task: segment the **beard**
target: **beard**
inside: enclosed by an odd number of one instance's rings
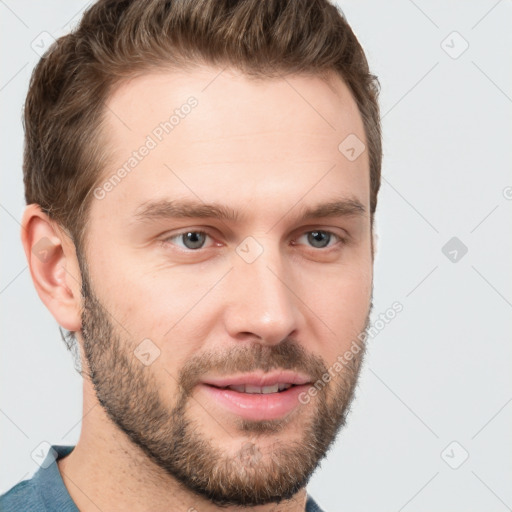
[[[227,375],[235,372],[268,371],[279,368],[307,373],[317,384],[329,371],[321,358],[307,353],[297,341],[288,337],[275,346],[258,343],[236,346],[228,351],[205,352],[190,358],[175,377],[167,372],[176,385],[173,407],[168,406],[158,391],[166,386],[157,380],[155,374],[134,357],[134,350],[140,341],[133,340],[127,332],[115,329],[109,314],[98,301],[92,289],[86,263],[82,261],[82,336],[87,378],[92,382],[98,401],[116,427],[157,466],[191,492],[219,506],[252,507],[290,499],[305,486],[333,443],[339,431],[345,424],[364,356],[366,335],[372,304],[369,308],[363,333],[354,342],[359,349],[352,359],[344,362],[343,367],[308,403],[297,406],[287,417],[273,420],[253,421],[236,418],[228,428],[236,427],[237,436],[233,436],[225,429],[227,438],[231,435],[231,447],[239,443],[234,455],[216,445],[203,424],[187,414],[196,400],[193,391],[204,374]],[[300,427],[300,436],[297,440],[271,443],[272,435],[284,430],[288,424],[295,431]],[[222,427],[213,412],[210,418]]]

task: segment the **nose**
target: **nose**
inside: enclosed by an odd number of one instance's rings
[[[300,324],[301,315],[298,305],[298,300],[293,291],[293,284],[290,280],[290,274],[278,253],[271,255],[269,250],[265,250],[254,262],[248,263],[235,254],[234,259],[234,269],[230,272],[227,286],[228,294],[224,312],[225,327],[232,339],[243,340],[256,340],[263,344],[277,344],[290,336],[295,336]]]

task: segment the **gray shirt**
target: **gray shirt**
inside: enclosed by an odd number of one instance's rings
[[[17,484],[0,497],[0,512],[80,512],[69,494],[60,474],[56,460],[64,457],[73,451],[74,446],[52,445],[42,465],[32,477]],[[305,512],[324,512],[308,493]]]

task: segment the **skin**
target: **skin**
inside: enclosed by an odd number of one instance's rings
[[[199,103],[105,198],[92,200],[85,253],[79,256],[69,236],[34,204],[27,207],[22,220],[22,239],[36,290],[61,327],[77,333],[84,371],[82,431],[74,452],[57,463],[66,487],[80,510],[191,511],[240,510],[242,506],[258,511],[304,511],[306,496],[305,484],[344,423],[362,361],[363,349],[306,405],[299,406],[285,418],[272,422],[245,422],[210,399],[198,383],[203,377],[279,367],[302,370],[318,378],[347,350],[368,324],[373,286],[373,250],[369,211],[369,166],[367,150],[350,162],[337,147],[351,133],[366,143],[362,119],[346,85],[334,74],[327,80],[301,75],[255,81],[236,71],[201,66],[186,72],[159,70],[122,83],[108,99],[103,129],[105,149],[111,152],[111,164],[104,174],[106,180],[144,143],[148,134],[192,95]],[[134,214],[139,204],[166,198],[219,204],[239,213],[237,221],[212,218],[168,218],[136,222]],[[303,209],[341,198],[355,199],[364,206],[364,214],[298,220]],[[146,338],[159,349],[159,356],[147,367],[134,357],[134,350]],[[245,261],[236,250],[247,237],[255,239],[263,251],[252,263]],[[202,249],[187,249],[180,235],[184,231],[207,231]],[[192,489],[187,477],[213,477],[211,494]],[[327,248],[316,247],[308,234],[316,230],[333,233]],[[177,440],[176,424],[184,427],[186,435],[181,458],[168,448]],[[31,248],[46,236],[52,243],[44,260],[36,257]],[[190,473],[173,474],[189,460],[196,464]],[[291,494],[278,503],[271,491]],[[221,482],[229,490],[222,494],[218,488]]]

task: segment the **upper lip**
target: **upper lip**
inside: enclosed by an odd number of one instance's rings
[[[217,387],[223,387],[247,384],[260,387],[271,386],[281,383],[299,385],[310,383],[311,379],[307,375],[289,371],[282,370],[268,373],[258,373],[242,374],[233,376],[211,377],[206,378],[202,381],[203,383]]]

